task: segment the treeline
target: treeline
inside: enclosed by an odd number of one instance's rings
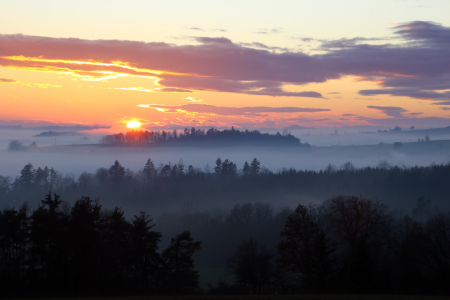
[[[411,294],[450,295],[450,263],[450,213],[438,214],[425,218],[414,219],[406,215],[400,218],[394,218],[390,212],[388,205],[359,196],[336,196],[319,205],[300,205],[289,215],[281,232],[281,240],[275,249],[267,249],[253,238],[243,241],[227,261],[228,270],[235,276],[234,284],[221,283],[210,287],[213,293],[296,293],[319,294],[333,293],[356,294]],[[429,204],[421,199],[416,207],[418,215]]]
[[[80,198],[73,206],[63,205],[60,196],[49,193],[36,210],[31,213],[26,204],[22,205],[19,210],[12,208],[6,208],[0,212],[0,279],[2,296],[40,296],[158,294],[193,293],[198,290],[198,273],[195,269],[192,256],[201,249],[201,242],[193,240],[189,231],[185,231],[175,236],[165,250],[158,251],[161,234],[153,229],[154,225],[148,215],[144,211],[134,217],[130,222],[124,218],[124,211],[117,207],[112,210],[102,208],[98,201],[85,197]]]
[[[185,166],[182,160],[175,164],[169,163],[156,166],[150,158],[144,163],[142,170],[134,171],[126,168],[116,161],[111,166],[99,168],[94,173],[84,172],[77,178],[69,174],[65,175],[52,168],[34,168],[32,164],[27,164],[16,178],[0,176],[0,200],[3,205],[26,201],[32,206],[37,206],[36,195],[43,198],[50,190],[59,194],[65,199],[72,203],[84,195],[99,197],[109,205],[124,207],[150,207],[160,211],[166,207],[174,207],[190,203],[198,207],[224,207],[223,203],[230,203],[228,207],[236,203],[255,202],[288,203],[316,199],[326,199],[339,194],[362,194],[373,199],[384,199],[394,208],[409,208],[415,205],[415,200],[422,196],[431,199],[435,205],[443,209],[450,209],[448,198],[450,187],[447,182],[450,177],[450,164],[405,168],[383,164],[377,167],[356,168],[349,162],[339,167],[330,165],[323,170],[318,171],[285,169],[273,172],[263,167],[261,162],[256,158],[239,166],[230,160],[218,158],[213,166],[198,168],[191,165]]]
[[[48,194],[37,209],[31,212],[25,204],[19,210],[8,208],[0,211],[0,279],[2,283],[2,295],[16,296],[21,295],[46,296],[79,295],[185,294],[192,293],[227,294],[324,294],[328,293],[389,294],[419,294],[450,295],[450,243],[450,213],[430,213],[431,202],[419,197],[412,218],[406,214],[394,216],[386,204],[359,196],[336,196],[318,205],[298,205],[294,211],[286,209],[274,214],[271,205],[261,203],[237,205],[230,211],[185,212],[176,216],[168,214],[164,215],[165,224],[189,229],[175,236],[164,250],[157,249],[162,235],[155,230],[151,219],[143,211],[127,222],[122,209],[104,210],[98,201],[83,196],[72,206],[62,203],[59,196]],[[197,252],[220,253],[224,259],[223,265],[232,277],[230,281],[213,282],[206,288],[198,289],[198,275],[191,257]],[[193,235],[202,242],[193,241]],[[214,261],[214,256],[204,258]]]
[[[173,145],[195,142],[224,142],[228,144],[261,144],[284,145],[297,145],[309,147],[308,143],[301,143],[299,139],[287,132],[281,134],[278,132],[274,135],[266,133],[261,133],[257,130],[249,131],[248,130],[242,131],[233,127],[229,130],[220,130],[213,128],[206,130],[193,127],[190,129],[186,128],[181,132],[174,130],[173,132],[165,131],[157,131],[139,130],[105,136],[101,138],[100,143],[106,145],[136,145],[175,144]]]

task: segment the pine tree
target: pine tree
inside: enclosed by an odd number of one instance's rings
[[[198,288],[199,280],[198,272],[195,268],[192,256],[201,249],[201,241],[194,242],[189,231],[184,231],[184,232],[171,239],[170,245],[163,251],[162,256],[165,266],[167,287],[169,291],[175,291],[178,293],[189,293],[194,291]]]
[[[149,184],[155,179],[157,171],[156,173],[156,170],[153,161],[149,158],[146,163],[143,172],[144,174],[146,179],[146,183]]]
[[[254,176],[258,175],[260,171],[260,161],[256,158],[254,158],[251,163],[250,168],[250,174]]]
[[[250,166],[246,160],[243,167],[243,174],[246,176],[250,175]]]

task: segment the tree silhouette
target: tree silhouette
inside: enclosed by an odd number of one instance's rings
[[[68,228],[69,215],[62,211],[60,207],[62,202],[59,195],[53,194],[49,192],[39,206],[33,213],[31,217],[30,227],[31,231],[30,236],[30,268],[34,270],[37,282],[41,284],[36,285],[37,291],[44,291],[43,286],[47,282],[51,282],[58,288],[55,293],[68,288],[68,284],[70,280],[67,270],[70,269],[68,260],[71,255],[69,236],[69,226]]]
[[[287,218],[286,223],[281,235],[284,239],[278,244],[279,259],[278,261],[281,268],[289,274],[289,278],[300,284],[303,290],[307,293],[325,293],[330,286],[330,277],[333,265],[333,260],[330,255],[333,251],[327,238],[312,210],[303,205],[299,204],[295,211]]]
[[[341,280],[340,285],[344,290],[360,292],[368,292],[374,289],[376,272],[375,267],[375,253],[390,238],[390,232],[392,219],[388,211],[388,205],[358,196],[338,196],[332,198],[324,204],[328,210],[328,217],[330,228],[336,243],[341,243],[348,247],[344,260],[344,265],[342,269],[342,273],[339,279]],[[378,257],[382,254],[378,252]]]
[[[254,176],[258,175],[260,171],[260,161],[255,158],[254,158],[251,163],[250,166],[250,174]]]
[[[167,287],[169,291],[174,291],[177,293],[193,293],[198,287],[198,272],[195,268],[192,256],[201,249],[201,241],[194,242],[189,231],[184,231],[184,232],[171,239],[170,245],[163,251],[162,256],[164,261],[164,265]]]
[[[158,282],[157,276],[161,262],[160,256],[157,252],[159,243],[161,238],[161,234],[151,229],[156,225],[151,224],[153,220],[145,212],[141,211],[139,215],[135,215],[132,224],[130,235],[131,240],[130,245],[132,253],[131,262],[131,266],[135,283],[139,291],[147,292],[155,288]]]
[[[145,174],[146,184],[149,185],[155,179],[157,172],[154,165],[153,161],[149,158],[147,161],[143,170],[144,176]]]
[[[114,164],[109,168],[108,172],[111,180],[114,187],[118,187],[123,185],[124,184],[126,172],[124,167],[116,160]]]
[[[246,176],[250,175],[250,166],[247,161],[245,161],[242,171],[244,176]]]
[[[22,190],[29,190],[32,186],[34,182],[35,176],[35,171],[32,164],[28,162],[20,172],[19,182],[21,191]]]
[[[273,277],[274,269],[272,262],[272,255],[267,252],[264,247],[260,245],[253,239],[249,239],[242,242],[231,257],[229,257],[226,264],[228,272],[234,275],[236,284],[250,287],[251,293],[260,294],[268,290]]]

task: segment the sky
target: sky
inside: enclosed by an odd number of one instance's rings
[[[40,126],[45,125],[90,125],[111,126],[110,131],[124,131],[129,121],[139,121],[144,128],[159,130],[197,126],[225,128],[233,126],[246,129],[315,127],[334,128],[353,126],[424,128],[450,126],[450,0],[398,0],[362,1],[345,0],[287,1],[230,1],[49,1],[0,1],[0,125]]]

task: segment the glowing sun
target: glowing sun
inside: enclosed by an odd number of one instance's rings
[[[131,121],[127,123],[127,127],[130,128],[137,128],[141,126],[141,124],[137,121]]]

